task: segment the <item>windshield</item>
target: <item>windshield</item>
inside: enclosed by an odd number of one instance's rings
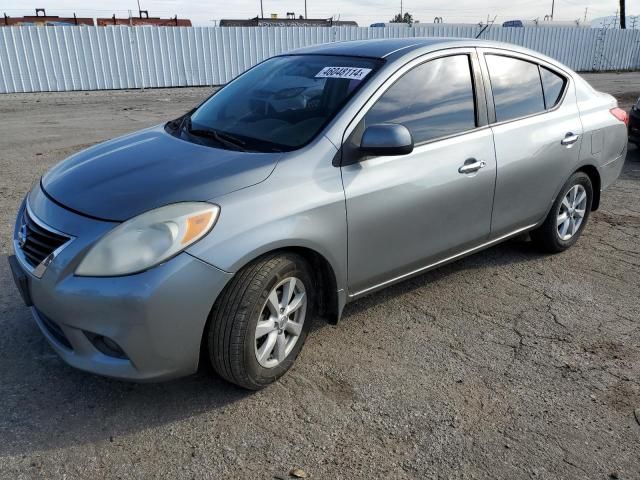
[[[227,85],[191,114],[185,128],[189,134],[215,142],[225,148],[233,148],[232,142],[243,150],[258,151],[288,151],[296,149],[310,142],[335,115],[358,88],[372,76],[373,72],[380,64],[379,60],[339,56],[313,55],[293,55],[273,58],[260,64]]]

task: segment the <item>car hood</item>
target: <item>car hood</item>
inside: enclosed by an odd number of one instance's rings
[[[161,125],[99,144],[76,154],[56,165],[41,179],[41,185],[46,194],[61,205],[85,215],[112,221],[123,221],[144,212],[170,203],[186,201],[205,201],[224,194],[256,184],[266,179],[273,170],[281,154],[277,153],[254,153],[225,150],[191,143],[168,134]]]

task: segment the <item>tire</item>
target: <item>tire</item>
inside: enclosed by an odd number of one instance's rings
[[[260,258],[238,271],[216,301],[211,313],[206,334],[208,356],[213,369],[224,379],[246,389],[258,390],[272,383],[288,371],[293,364],[305,341],[315,313],[315,285],[307,263],[299,255],[284,253]],[[279,308],[285,305],[282,298],[289,290],[284,289],[292,289],[290,308],[295,301],[304,302],[289,316]],[[272,345],[273,331],[277,332],[272,355],[260,355]],[[259,321],[261,326],[260,332],[270,332],[257,340],[256,333]],[[275,291],[279,307],[274,307],[274,299],[270,294]],[[274,310],[279,310],[280,314],[274,315]],[[272,331],[270,322],[274,323]]]
[[[567,180],[553,204],[543,224],[531,233],[532,240],[544,251],[550,253],[558,253],[564,251],[576,243],[589,218],[593,199],[593,187],[589,176],[583,172],[576,172]],[[586,199],[574,208],[571,204],[570,198],[564,203],[565,198],[573,191],[577,191],[576,200],[580,198],[583,191],[586,195]],[[581,210],[585,210],[577,229],[575,226]],[[574,216],[574,222],[572,227],[571,218],[572,211]],[[568,226],[563,237],[562,233],[565,226]],[[559,223],[562,218],[566,218],[565,222]]]

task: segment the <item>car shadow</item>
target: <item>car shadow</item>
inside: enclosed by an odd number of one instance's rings
[[[248,398],[254,393],[236,387],[217,377],[208,369],[186,378],[164,383],[136,384],[100,377],[73,369],[60,360],[41,335],[13,285],[6,260],[3,256],[0,262],[0,328],[6,333],[0,340],[2,371],[0,375],[0,439],[0,456],[24,454],[90,442],[107,441],[117,442],[118,437],[149,429],[216,410],[223,411],[226,405]],[[473,256],[406,281],[348,305],[343,321],[348,322],[348,317],[382,302],[395,295],[417,289],[461,270],[503,263],[524,262],[537,258],[539,254],[526,242],[514,240],[489,250],[480,256]],[[314,329],[323,328],[322,322],[316,322]]]
[[[3,255],[0,260],[0,336],[0,456],[25,455],[34,452],[94,442],[117,442],[119,437],[214,411],[224,412],[225,407],[248,398],[254,394],[236,387],[205,371],[187,378],[159,384],[135,384],[105,378],[78,371],[63,363],[44,340],[13,285],[6,259]],[[343,322],[348,322],[350,317],[373,308],[395,296],[423,288],[427,284],[440,281],[451,275],[467,270],[534,261],[543,256],[531,242],[515,239],[392,286],[354,302],[345,309]],[[640,149],[630,147],[622,178],[640,179]],[[319,321],[313,329],[326,328]]]

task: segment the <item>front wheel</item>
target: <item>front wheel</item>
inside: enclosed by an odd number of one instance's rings
[[[303,345],[312,322],[315,307],[314,283],[306,262],[297,255],[284,253],[261,258],[248,265],[238,272],[217,300],[212,311],[207,332],[208,355],[214,369],[221,377],[244,388],[255,390],[262,388],[275,381],[292,366]]]
[[[583,172],[575,172],[564,185],[554,203],[544,223],[537,229],[531,232],[532,239],[544,250],[550,253],[556,253],[564,251],[573,245],[579,237],[587,222],[591,209],[593,198],[593,189],[591,179]]]

